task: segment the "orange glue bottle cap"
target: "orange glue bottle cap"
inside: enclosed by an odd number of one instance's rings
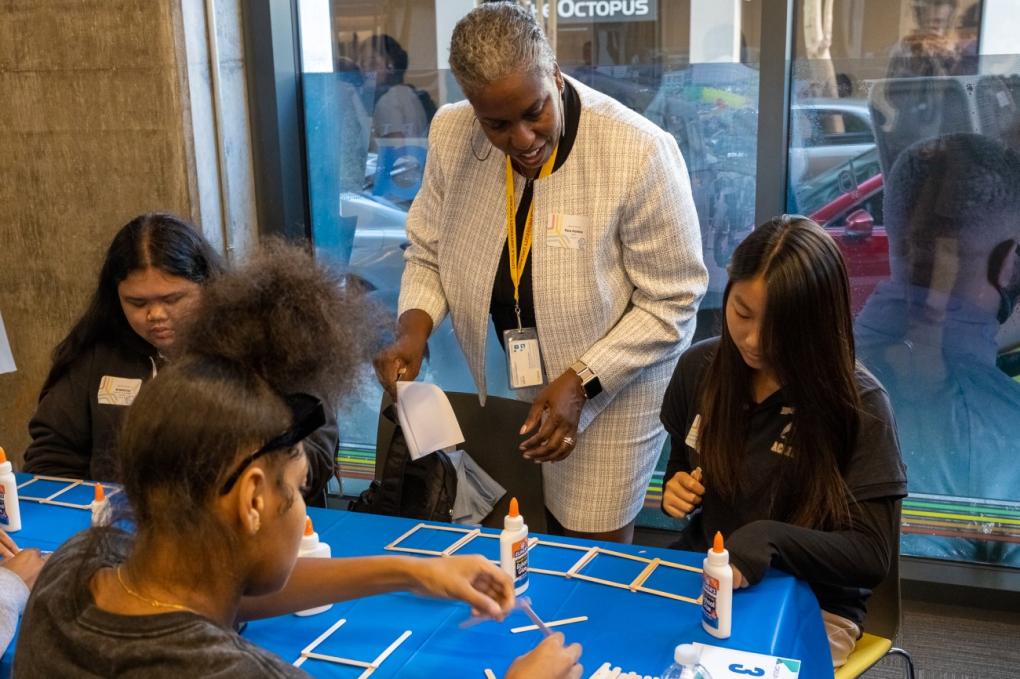
[[[313,524],[310,516],[306,516],[306,521],[304,531],[304,536],[309,536],[313,535],[314,531]]]
[[[712,552],[721,553],[725,551],[723,535],[720,531],[716,531],[713,542]]]
[[[1,445],[0,448],[0,464],[7,462],[7,459],[6,454],[4,449]]]
[[[510,502],[509,509],[509,517],[516,517],[520,515],[519,510],[519,506],[518,501],[516,497],[512,497]]]
[[[94,501],[98,503],[105,500],[105,490],[101,483],[96,483],[94,487]]]

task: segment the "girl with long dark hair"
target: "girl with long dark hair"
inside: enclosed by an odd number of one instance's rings
[[[124,412],[133,402],[142,384],[152,378],[178,353],[179,340],[202,296],[203,286],[224,271],[219,257],[195,226],[171,214],[149,213],[138,216],[121,228],[108,248],[95,291],[85,313],[55,349],[52,367],[40,393],[39,405],[29,424],[32,442],[25,453],[25,471],[64,477],[115,481],[121,478],[113,453]],[[334,410],[326,407],[327,424],[306,443],[313,474],[305,496],[319,504],[326,484],[333,471],[338,437]]]
[[[481,615],[502,619],[513,604],[513,583],[499,568],[478,555],[431,559],[395,557],[297,559],[307,509],[300,492],[310,470],[302,442],[324,422],[323,403],[309,394],[288,391],[295,382],[336,401],[350,392],[371,344],[372,312],[363,299],[298,249],[278,245],[209,285],[184,342],[184,354],[143,387],[125,419],[119,450],[124,462],[123,486],[131,511],[133,534],[116,527],[94,528],[73,538],[52,555],[26,608],[16,654],[14,676],[277,677],[307,677],[303,670],[242,638],[234,630],[239,621],[294,612],[330,602],[400,590],[466,601]],[[560,634],[514,664],[506,677],[579,677],[578,646],[564,647]]]
[[[130,405],[143,382],[155,376],[174,347],[184,324],[199,301],[203,285],[222,271],[220,259],[194,226],[172,215],[151,213],[135,217],[118,231],[107,251],[96,288],[86,310],[54,351],[52,366],[40,392],[39,406],[28,426],[33,440],[25,454],[25,471],[65,477],[110,480],[117,478],[112,458],[116,435],[126,406]]]
[[[671,438],[672,451],[665,478],[663,510],[675,518],[691,517],[676,547],[704,551],[717,530],[723,532],[731,556],[735,587],[756,584],[770,567],[781,568],[809,582],[819,598],[836,666],[842,665],[860,634],[868,592],[886,576],[899,534],[899,500],[906,495],[906,482],[887,394],[875,378],[856,362],[848,281],[844,262],[835,242],[815,222],[800,216],[781,216],[758,227],[735,250],[729,270],[721,337],[699,342],[681,357],[664,398],[661,418]]]

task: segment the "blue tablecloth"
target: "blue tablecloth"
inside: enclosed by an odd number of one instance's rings
[[[688,603],[586,581],[533,573],[528,593],[538,614],[547,621],[584,615],[590,620],[560,628],[569,641],[582,643],[586,677],[605,661],[642,674],[657,675],[669,664],[675,644],[696,641],[798,659],[803,661],[801,678],[832,677],[828,646],[816,600],[808,586],[787,575],[772,571],[758,586],[735,592],[732,636],[724,641],[712,638],[700,628],[700,607]],[[487,622],[463,630],[459,624],[469,616],[467,605],[400,594],[392,594],[337,604],[325,613],[307,617],[287,616],[249,623],[243,636],[293,662],[302,650],[341,617],[348,622],[315,650],[320,653],[371,661],[407,629],[413,633],[376,671],[373,677],[482,677],[486,667],[501,677],[514,658],[540,642],[540,632],[510,634],[510,628],[531,623],[522,613],[515,613],[503,624]],[[384,547],[417,523],[410,520],[328,510],[309,509],[317,531],[332,547],[334,556],[386,555]],[[52,549],[89,523],[88,511],[22,502],[23,530],[13,535],[20,545]],[[642,569],[644,563],[600,555],[583,569],[583,573],[628,584]],[[696,597],[700,591],[700,575],[661,567],[645,586]],[[607,549],[701,567],[702,554],[605,543]],[[536,547],[532,554],[532,567],[565,570],[582,555],[581,551]],[[418,531],[404,546],[441,550],[461,536],[438,531]],[[310,659],[302,667],[316,677],[357,677],[363,670]],[[458,553],[480,553],[496,559],[499,541],[478,538]],[[9,673],[14,643],[0,665],[4,677]],[[557,542],[588,546],[594,542],[550,537]]]

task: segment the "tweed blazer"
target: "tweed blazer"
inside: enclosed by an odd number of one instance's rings
[[[698,304],[709,279],[702,258],[700,232],[685,164],[673,137],[609,97],[572,80],[582,105],[575,145],[565,163],[553,174],[534,183],[531,267],[536,322],[546,375],[553,380],[580,358],[599,376],[604,392],[584,405],[578,430],[583,433],[619,397],[634,392],[612,410],[636,429],[630,438],[601,442],[584,433],[570,458],[551,467],[564,469],[558,476],[571,476],[569,468],[586,465],[583,449],[602,443],[634,461],[636,476],[627,485],[624,509],[610,512],[600,524],[620,522],[607,528],[583,528],[572,518],[582,507],[567,507],[549,495],[572,495],[547,477],[547,505],[565,526],[577,530],[611,530],[635,516],[655,462],[662,439],[657,415],[663,393],[678,356],[690,343]],[[414,308],[428,312],[436,328],[448,312],[483,403],[485,396],[485,347],[493,282],[506,239],[505,188],[505,156],[488,144],[467,101],[441,107],[432,124],[423,185],[409,212],[407,222],[408,240],[398,313]],[[554,215],[569,216],[584,232],[575,249],[554,234]],[[605,482],[605,469],[582,472],[596,486]],[[515,189],[518,203],[525,184],[518,176]]]

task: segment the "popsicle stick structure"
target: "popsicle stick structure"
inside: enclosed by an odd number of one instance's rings
[[[120,487],[110,484],[58,477],[39,475],[18,485],[18,494],[19,500],[83,510],[91,510],[91,501],[83,503],[76,503],[58,499],[75,488],[80,487],[93,488],[99,484],[105,489],[107,499],[121,491]],[[65,486],[46,496],[34,496],[29,494],[32,490],[32,485],[39,481],[46,481],[66,484]]]
[[[306,660],[310,659],[363,668],[363,672],[359,675],[359,679],[366,679],[413,633],[409,630],[405,631],[372,661],[365,661],[318,653],[314,650],[346,623],[347,619],[341,618],[300,652],[300,657],[292,663],[296,667],[302,666]]]
[[[574,578],[603,585],[662,597],[697,605],[701,605],[701,596],[694,597],[647,587],[643,584],[660,568],[669,568],[694,573],[703,573],[700,568],[663,560],[657,557],[651,559],[596,546],[589,547],[534,538],[529,538],[529,549],[538,546],[548,548],[571,550],[582,553],[569,569],[562,571],[531,567],[530,572],[570,579]],[[475,539],[498,539],[498,533],[484,533],[477,529],[418,523],[384,548],[387,550],[442,557],[450,556],[462,550]],[[596,577],[581,572],[601,555],[625,559],[646,564],[642,571],[630,582],[626,583]],[[461,534],[457,539],[443,550],[404,547],[400,544],[415,534],[420,530],[435,530]]]

